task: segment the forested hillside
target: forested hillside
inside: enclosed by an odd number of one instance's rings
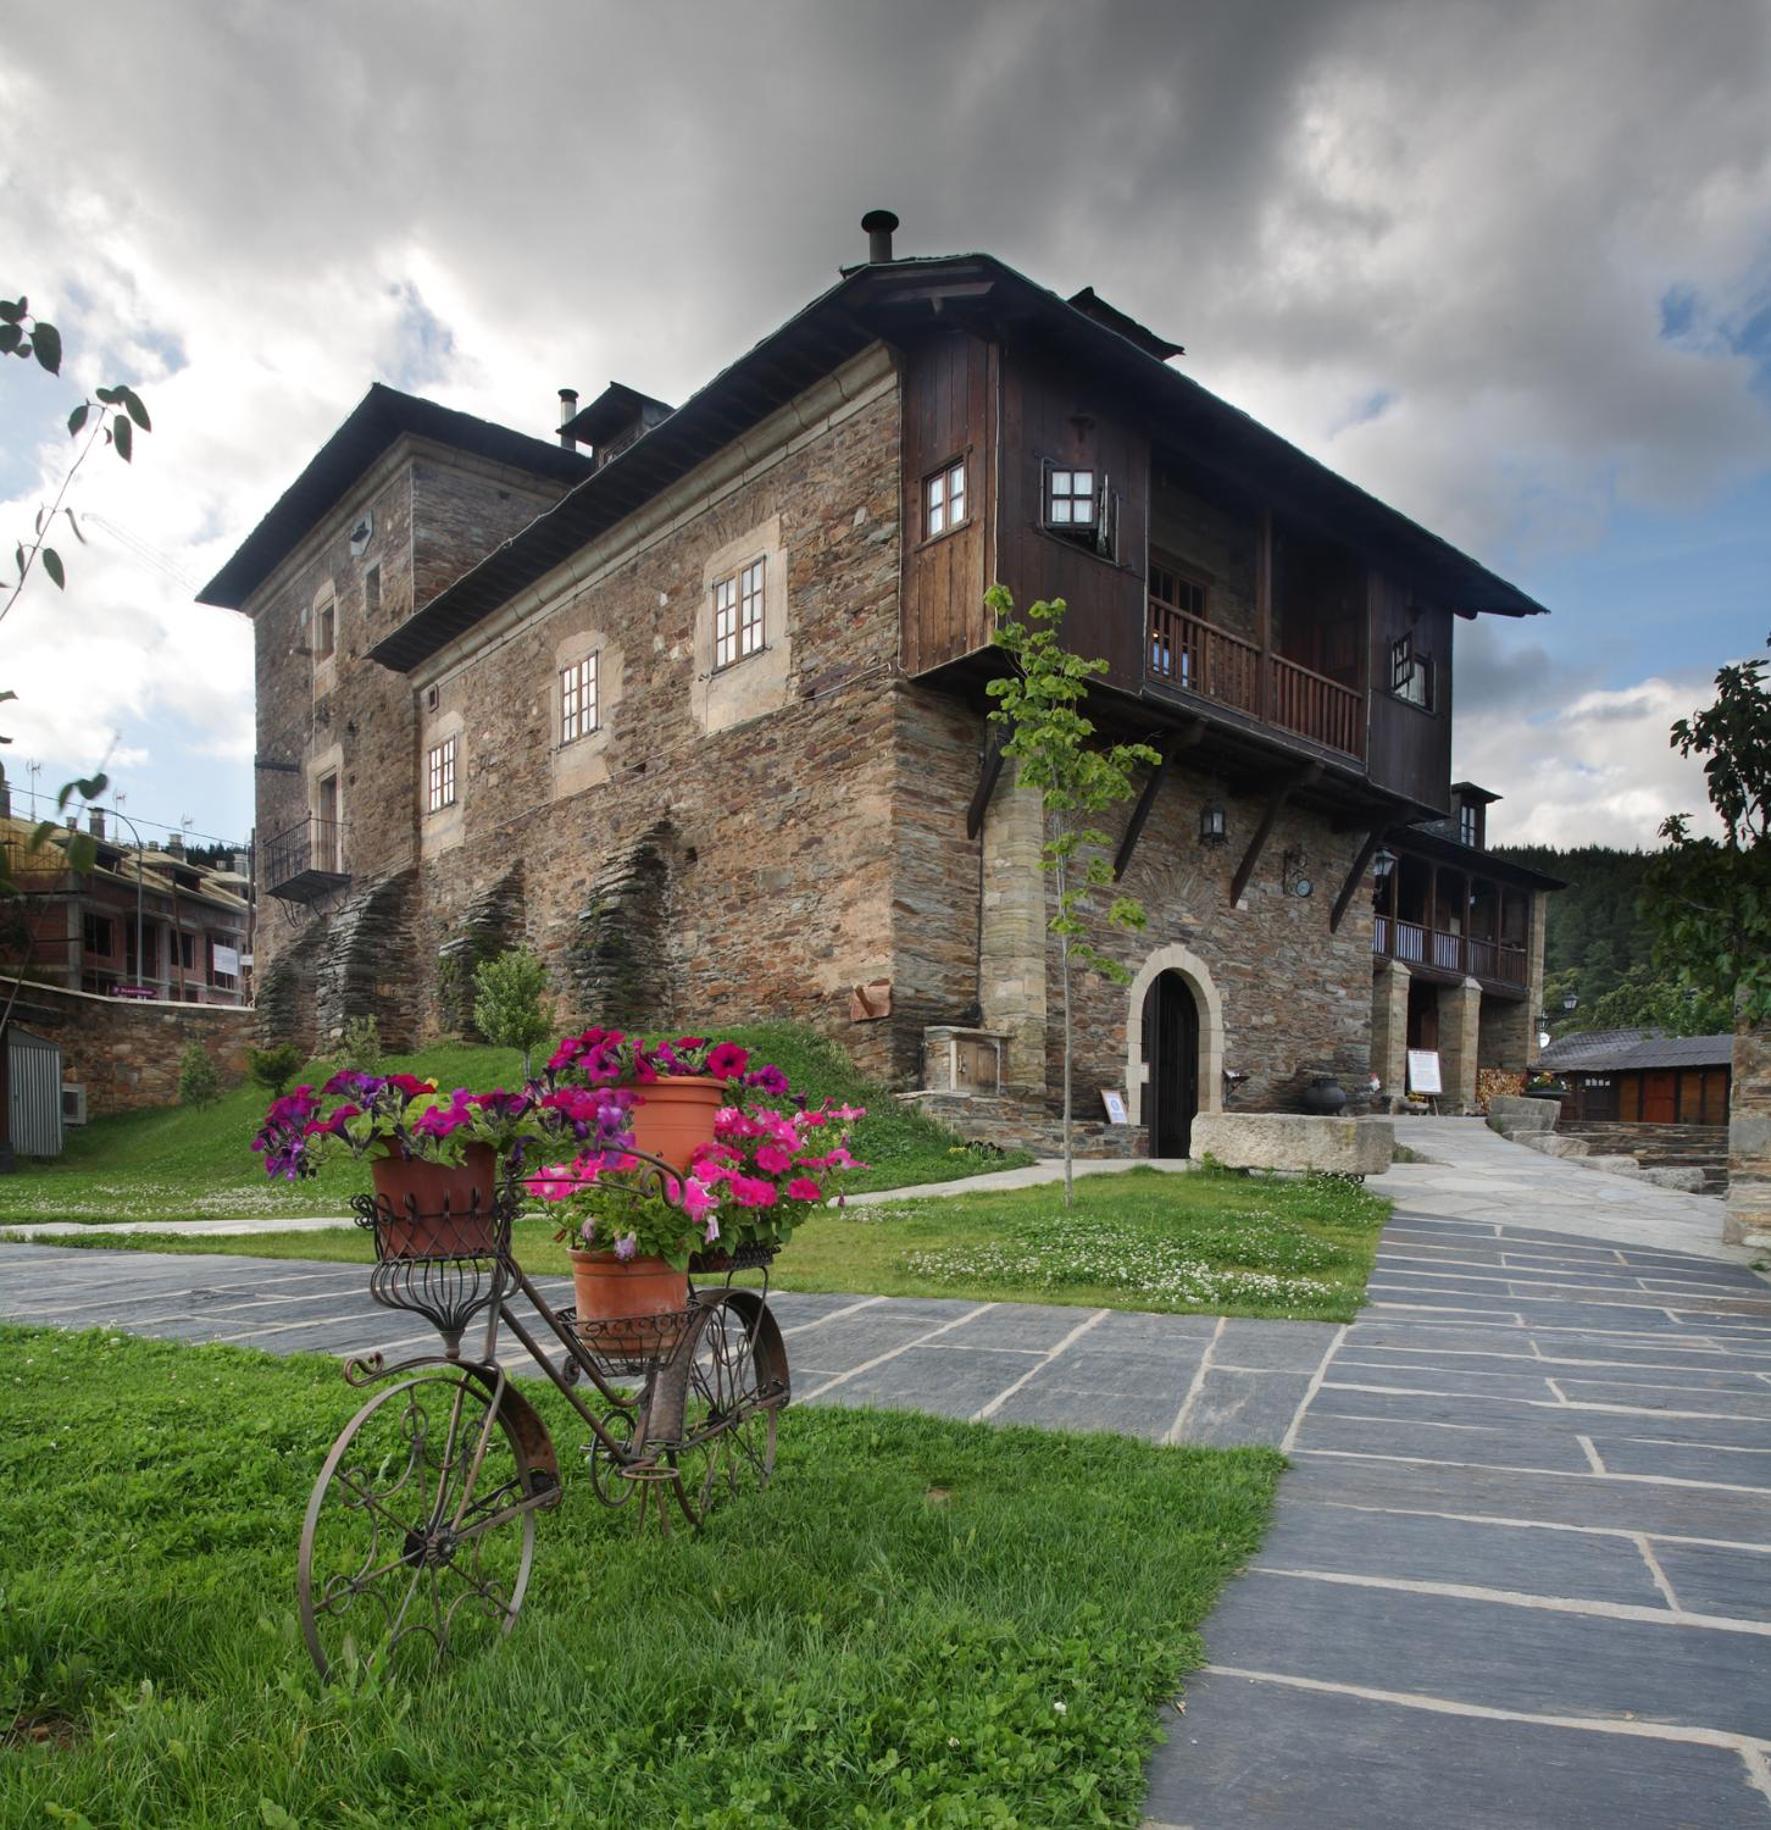
[[[1656,1025],[1676,1034],[1713,1033],[1731,1028],[1729,1014],[1668,986],[1653,964],[1653,926],[1638,906],[1652,853],[1595,846],[1564,850],[1541,846],[1494,847],[1496,855],[1566,881],[1568,888],[1550,896],[1546,950],[1545,1006],[1555,1035],[1583,1029]],[[1565,1014],[1562,1005],[1569,994],[1578,998],[1577,1009]]]

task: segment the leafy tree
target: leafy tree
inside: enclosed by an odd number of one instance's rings
[[[371,1014],[352,1017],[345,1022],[336,1057],[343,1067],[361,1073],[374,1073],[381,1065],[383,1050],[377,1018]]]
[[[221,1093],[220,1080],[215,1065],[200,1043],[192,1041],[181,1056],[178,1093],[180,1104],[200,1107],[213,1103]]]
[[[1105,852],[1112,838],[1095,823],[1110,807],[1134,796],[1136,768],[1160,763],[1159,753],[1145,743],[1095,745],[1095,726],[1082,710],[1092,678],[1106,672],[1107,662],[1080,657],[1063,647],[1059,632],[1067,607],[1063,599],[1035,602],[1018,618],[1009,592],[998,584],[985,596],[995,623],[994,642],[1011,660],[1012,673],[988,683],[986,691],[997,703],[988,718],[1006,732],[1004,755],[1017,763],[1019,784],[1040,794],[1044,819],[1041,865],[1053,878],[1056,905],[1048,924],[1059,945],[1062,1022],[1064,1182],[1066,1206],[1073,1203],[1073,1084],[1072,965],[1096,971],[1116,983],[1128,983],[1131,973],[1087,940],[1091,920],[1136,932],[1145,926],[1145,911],[1133,897],[1116,895],[1099,911],[1095,893],[1111,888],[1112,874]]]
[[[1771,1020],[1771,684],[1766,678],[1771,656],[1723,666],[1716,675],[1714,703],[1673,724],[1670,742],[1683,756],[1703,756],[1708,797],[1723,826],[1722,839],[1693,836],[1688,814],[1673,814],[1660,827],[1667,846],[1651,864],[1646,903],[1656,927],[1655,959],[1669,980],[1717,1004],[1731,1004],[1739,1018],[1752,1025]]]
[[[531,1075],[531,1050],[549,1037],[554,1027],[552,1000],[546,996],[546,971],[540,960],[526,948],[510,949],[480,963],[475,972],[474,1024],[492,1044],[522,1050],[525,1079]]]
[[[288,1087],[305,1058],[299,1047],[289,1042],[264,1049],[254,1047],[247,1050],[248,1071],[253,1081],[275,1097],[280,1097]]]

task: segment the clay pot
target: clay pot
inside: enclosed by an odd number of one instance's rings
[[[444,1256],[492,1256],[497,1247],[494,1202],[496,1156],[489,1144],[468,1145],[461,1164],[446,1164],[390,1153],[371,1158],[371,1175],[381,1214],[376,1226],[382,1253],[387,1259]]]
[[[612,1251],[573,1249],[568,1251],[574,1277],[576,1312],[594,1350],[608,1354],[670,1352],[681,1338],[682,1323],[661,1327],[655,1318],[684,1312],[689,1306],[688,1274],[655,1257],[638,1257],[623,1261]]]
[[[726,1082],[706,1076],[674,1076],[630,1088],[636,1097],[631,1117],[636,1149],[662,1160],[678,1171],[686,1171],[696,1149],[714,1141],[715,1114],[729,1102]]]

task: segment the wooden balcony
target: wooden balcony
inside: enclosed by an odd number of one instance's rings
[[[1363,758],[1365,726],[1362,694],[1234,634],[1152,599],[1148,606],[1147,675],[1151,680],[1209,698],[1234,710],[1350,756]]]
[[[1529,984],[1527,948],[1511,942],[1469,937],[1380,913],[1374,919],[1373,948],[1375,954],[1413,965],[1429,966],[1439,971],[1522,988]]]

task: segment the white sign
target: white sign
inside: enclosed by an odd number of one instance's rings
[[[1128,1123],[1128,1111],[1123,1093],[1116,1089],[1103,1089],[1101,1095],[1109,1123],[1116,1125],[1124,1125]]]
[[[1407,1055],[1407,1068],[1408,1086],[1410,1093],[1436,1096],[1443,1093],[1439,1052],[1427,1050],[1408,1050]]]
[[[240,954],[238,949],[217,943],[213,949],[214,971],[218,974],[234,976],[240,972]]]

